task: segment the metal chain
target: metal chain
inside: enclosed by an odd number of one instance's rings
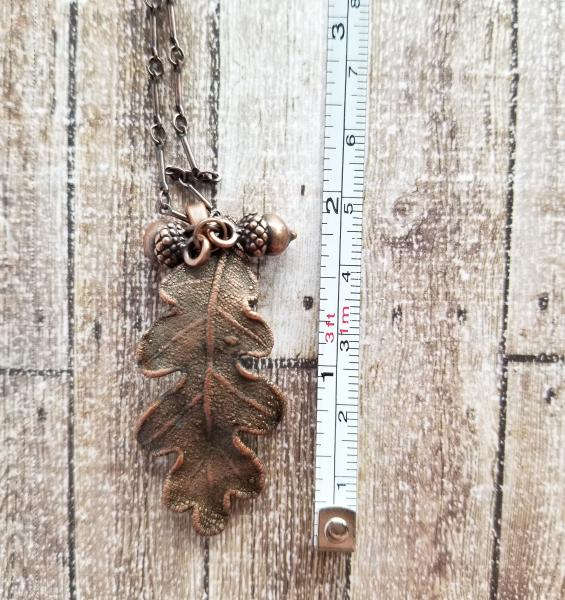
[[[157,201],[156,211],[187,220],[185,215],[173,209],[171,199],[171,194],[167,178],[184,186],[212,212],[213,207],[209,202],[192,184],[203,183],[215,184],[221,180],[217,172],[200,170],[196,162],[188,137],[188,121],[184,111],[183,100],[182,70],[185,57],[185,53],[179,43],[175,15],[175,0],[144,0],[147,7],[150,33],[149,38],[149,55],[147,66],[153,110],[153,122],[150,129],[151,137],[155,145],[159,176],[160,195]],[[164,63],[159,53],[158,38],[158,16],[164,2],[167,6],[168,35],[170,43],[168,57],[172,70],[175,103],[172,124],[177,136],[181,143],[190,168],[186,170],[171,166],[166,166],[165,151],[167,136],[163,121],[160,87],[165,72]]]

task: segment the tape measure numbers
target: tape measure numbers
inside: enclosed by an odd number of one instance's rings
[[[322,216],[320,292],[315,498],[314,515],[316,545],[322,550],[353,551],[355,536],[355,513],[357,505],[357,443],[359,388],[359,345],[362,243],[362,214],[363,202],[369,22],[369,0],[329,0],[327,29],[326,96]]]

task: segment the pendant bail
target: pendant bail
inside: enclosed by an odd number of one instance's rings
[[[205,203],[198,199],[194,198],[187,202],[184,207],[184,210],[188,220],[189,224],[195,227],[201,222],[209,218],[209,210]]]

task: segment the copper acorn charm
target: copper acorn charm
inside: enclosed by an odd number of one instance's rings
[[[240,228],[240,235],[239,242],[244,251],[251,256],[260,257],[266,254],[273,255],[278,255],[285,251],[291,241],[296,238],[296,233],[288,228],[285,222],[277,215],[273,213],[267,213],[261,217],[256,213],[250,213],[242,218],[239,224]]]

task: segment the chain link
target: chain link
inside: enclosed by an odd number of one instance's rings
[[[188,120],[184,111],[182,74],[185,55],[178,39],[175,10],[175,0],[145,0],[149,23],[149,55],[146,67],[148,72],[153,112],[153,121],[149,131],[155,146],[158,167],[160,192],[156,208],[157,212],[183,218],[187,218],[172,208],[171,194],[167,177],[183,185],[211,210],[212,206],[196,189],[192,184],[201,183],[216,183],[220,181],[220,175],[213,171],[201,171],[197,164],[188,137]],[[186,170],[166,166],[165,153],[167,137],[162,114],[161,89],[165,70],[164,62],[159,51],[159,28],[158,17],[164,3],[167,8],[167,15],[169,42],[168,60],[172,67],[172,78],[174,97],[174,115],[171,123],[180,142],[190,168]]]

